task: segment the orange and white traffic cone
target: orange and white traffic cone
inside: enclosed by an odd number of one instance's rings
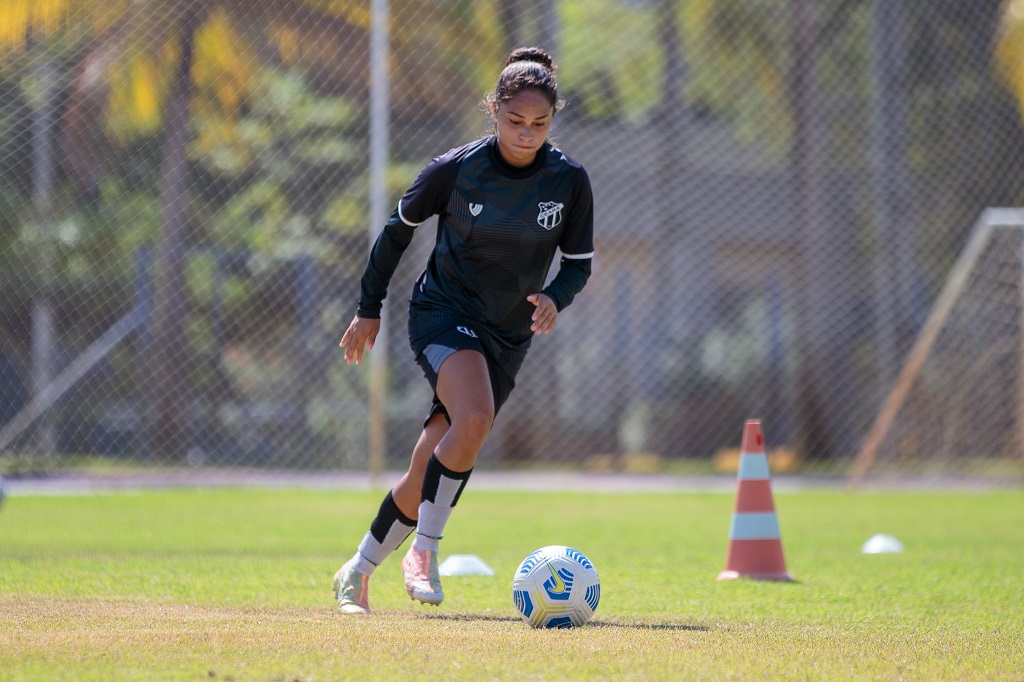
[[[780,530],[771,490],[770,475],[760,420],[747,420],[744,429],[738,471],[737,495],[730,531],[725,570],[719,574],[718,580],[731,580],[745,577],[766,580],[793,581],[793,577],[786,569],[782,548]]]

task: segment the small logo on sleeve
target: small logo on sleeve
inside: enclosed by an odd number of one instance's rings
[[[478,338],[475,332],[471,329],[467,327],[463,326],[457,326],[456,330],[473,338]]]
[[[469,203],[469,211],[473,217],[479,216],[483,209],[483,204]]]
[[[539,214],[537,219],[537,223],[549,231],[562,222],[562,211],[565,204],[553,202],[539,202]]]

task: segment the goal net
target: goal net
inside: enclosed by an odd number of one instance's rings
[[[1024,474],[1024,283],[1024,210],[993,208],[982,213],[880,409],[852,467],[851,480],[857,485],[866,478],[904,474],[986,479],[1018,477]]]

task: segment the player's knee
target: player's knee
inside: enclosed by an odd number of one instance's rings
[[[488,405],[473,405],[452,416],[452,428],[456,428],[463,437],[472,440],[482,442],[488,433],[494,418],[494,409]]]

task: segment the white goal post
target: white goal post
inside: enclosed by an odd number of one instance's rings
[[[46,386],[8,422],[0,428],[0,452],[4,451],[41,416],[61,398],[101,360],[105,357],[130,334],[144,322],[144,314],[141,307],[137,306],[122,317],[78,356]]]
[[[1006,208],[988,208],[981,214],[966,245],[956,261],[936,302],[913,345],[866,438],[851,468],[850,483],[858,487],[874,463],[879,449],[893,426],[894,421],[904,404],[955,304],[960,297],[981,255],[997,230],[1007,228],[1024,229],[1024,209]],[[1024,466],[1024,399],[1018,398],[1016,417],[1017,440],[1021,447],[1022,466]],[[1024,396],[1024,361],[1018,373],[1018,396]],[[1024,360],[1024,334],[1021,334],[1020,355]],[[1024,253],[1021,253],[1021,270],[1024,274]]]

